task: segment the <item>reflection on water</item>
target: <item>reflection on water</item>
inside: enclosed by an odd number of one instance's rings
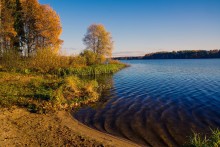
[[[98,130],[128,139],[143,145],[156,146],[178,146],[185,143],[193,131],[203,133],[209,133],[211,128],[219,128],[220,126],[220,60],[216,59],[211,60],[149,60],[123,61],[130,64],[132,66],[119,72],[112,77],[107,77],[101,78],[103,83],[110,83],[111,88],[106,88],[103,93],[103,101],[94,107],[86,107],[79,110],[74,116],[78,120],[87,125]]]

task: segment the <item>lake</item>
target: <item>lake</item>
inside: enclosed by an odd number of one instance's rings
[[[96,106],[84,107],[75,113],[74,117],[83,123],[92,128],[117,136],[128,139],[139,144],[149,146],[177,146],[182,145],[187,142],[192,134],[192,131],[204,134],[210,134],[210,128],[215,129],[220,127],[220,59],[179,59],[175,60],[123,60],[122,62],[132,65],[111,76],[109,76],[105,79],[111,86],[103,92],[101,101]]]

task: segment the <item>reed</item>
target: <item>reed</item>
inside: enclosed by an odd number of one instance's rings
[[[75,68],[67,68],[59,69],[56,71],[54,73],[60,76],[74,75],[81,76],[86,76],[91,75],[91,76],[95,75],[108,74],[112,74],[120,70],[125,67],[127,66],[124,64],[109,64],[107,65],[95,65],[83,67]]]
[[[205,137],[200,137],[202,136],[196,133],[194,133],[193,137],[190,138],[190,145],[188,146],[197,147],[219,147],[220,145],[220,130],[218,129],[214,130],[211,130],[211,132],[212,132],[210,137],[208,139],[205,135]]]

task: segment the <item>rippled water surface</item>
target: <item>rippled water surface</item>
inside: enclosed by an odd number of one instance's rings
[[[106,90],[103,94],[104,101],[96,106],[92,107],[86,107],[79,110],[74,116],[78,120],[87,125],[98,130],[131,140],[142,145],[155,146],[178,146],[186,142],[193,131],[203,133],[209,133],[210,128],[216,128],[220,127],[220,59],[205,59],[201,60],[142,60],[122,61],[131,65],[131,66],[117,73],[112,77],[108,77],[108,83],[112,83],[112,88]]]

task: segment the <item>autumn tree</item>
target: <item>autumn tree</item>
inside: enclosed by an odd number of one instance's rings
[[[86,45],[87,49],[91,50],[95,53],[99,55],[103,55],[107,57],[110,57],[112,55],[113,43],[112,38],[110,32],[107,32],[104,26],[100,24],[92,24],[92,25],[88,27],[87,32],[83,40],[84,44]]]
[[[62,30],[60,19],[58,15],[56,13],[50,6],[46,5],[40,5],[37,0],[23,0],[22,4],[23,6],[24,19],[25,37],[25,42],[27,49],[26,48],[28,56],[31,52],[32,52],[36,50],[36,49],[49,47],[50,48],[57,52],[62,42],[59,38],[61,34]]]
[[[60,23],[60,18],[54,10],[48,5],[41,5],[40,8],[40,12],[41,12],[38,16],[36,25],[36,29],[38,33],[37,42],[36,46],[42,48],[50,47],[56,52],[59,50],[60,46],[63,41],[59,39],[60,36],[62,32],[61,21]]]
[[[49,48],[56,52],[59,50],[62,40],[59,39],[61,34],[62,30],[60,19],[56,12],[48,5],[43,5],[39,4],[38,0],[1,0],[0,14],[0,53],[6,52],[6,50],[13,49],[25,56],[29,56],[37,51],[37,50],[45,48]]]
[[[12,8],[12,0],[1,0],[0,3],[0,55],[1,55],[5,52],[9,51],[9,50],[12,46],[12,39],[15,35],[16,37],[16,32],[14,28],[14,19],[12,15],[13,12],[11,8]]]
[[[25,42],[27,49],[27,54],[30,55],[30,53],[37,50],[38,49],[46,48],[47,47],[51,48],[55,51],[57,52],[62,41],[59,38],[61,34],[62,30],[60,19],[58,15],[56,13],[50,6],[46,5],[40,5],[37,0],[23,0],[22,4],[23,8],[24,18],[24,26],[25,38]]]

